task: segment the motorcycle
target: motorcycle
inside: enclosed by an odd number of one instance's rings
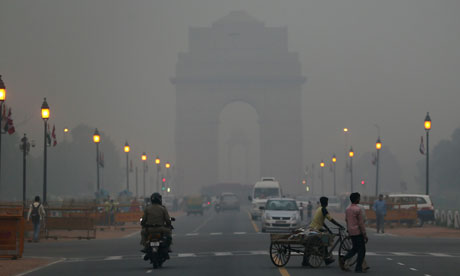
[[[144,256],[144,260],[146,261],[150,260],[150,262],[153,266],[154,270],[155,269],[162,267],[163,263],[170,258],[169,253],[169,247],[167,237],[159,233],[152,233],[154,234],[149,234],[148,239],[148,245],[146,249],[146,252]],[[175,218],[171,218],[171,221],[175,221]],[[171,224],[171,229],[175,229],[172,226]]]

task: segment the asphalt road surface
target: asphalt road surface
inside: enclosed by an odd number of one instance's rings
[[[141,259],[138,233],[127,238],[108,240],[74,241],[51,243],[26,244],[25,256],[58,257],[60,260],[51,265],[29,273],[26,275],[150,275],[171,275],[190,276],[216,275],[220,276],[235,275],[291,276],[302,275],[342,275],[351,273],[341,271],[336,262],[327,267],[313,268],[302,268],[300,256],[292,256],[285,268],[277,268],[271,262],[268,253],[270,241],[268,234],[258,232],[261,223],[251,221],[247,210],[243,207],[241,211],[228,211],[218,214],[211,210],[207,211],[204,216],[180,216],[175,223],[173,252],[170,260],[165,263],[163,268],[154,270],[150,264]],[[366,259],[371,268],[366,274],[371,275],[412,275],[417,276],[460,275],[460,239],[434,239],[398,237],[385,234],[380,236],[370,231]]]

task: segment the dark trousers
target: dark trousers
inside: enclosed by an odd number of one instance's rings
[[[347,254],[344,258],[344,260],[346,260],[353,257],[356,253],[358,254],[357,261],[355,268],[355,271],[361,271],[362,269],[362,265],[365,255],[366,251],[364,237],[363,235],[359,235],[357,236],[350,236],[353,246],[352,248]]]
[[[384,215],[382,214],[376,213],[376,228],[377,234],[380,230],[383,234],[384,230]]]

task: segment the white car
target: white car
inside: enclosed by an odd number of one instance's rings
[[[289,232],[298,228],[301,226],[301,220],[300,213],[295,200],[288,198],[269,198],[265,206],[266,207],[261,207],[262,211],[261,222],[261,228],[262,232]]]
[[[421,221],[422,225],[424,221],[430,221],[434,220],[434,208],[433,204],[429,195],[419,194],[389,194],[388,197],[389,202],[386,203],[391,203],[400,204],[400,209],[406,209],[413,208],[417,207],[417,213],[418,217]]]

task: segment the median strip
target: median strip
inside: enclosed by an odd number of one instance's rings
[[[290,275],[287,270],[283,267],[281,267],[280,269],[279,267],[279,272],[280,272],[282,276],[290,276]]]

